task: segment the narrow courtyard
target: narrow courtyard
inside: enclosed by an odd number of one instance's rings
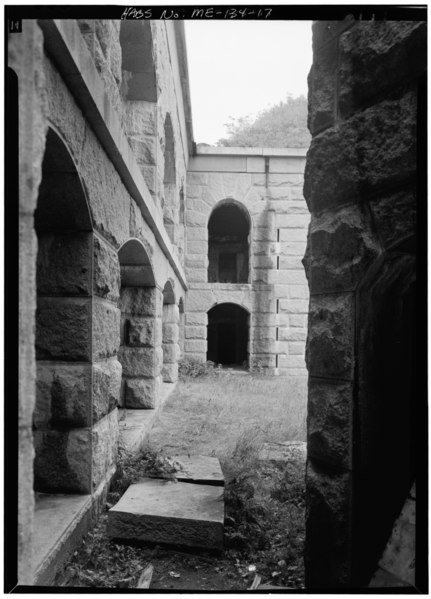
[[[152,427],[139,454],[133,457],[123,453],[118,476],[111,485],[103,514],[96,529],[88,534],[61,577],[61,584],[67,586],[114,588],[135,588],[144,569],[153,566],[150,589],[226,591],[248,589],[254,584],[264,590],[268,587],[303,589],[303,574],[305,443],[305,422],[304,399],[307,383],[303,378],[270,377],[241,370],[223,370],[185,364],[177,386],[170,395]],[[131,543],[107,538],[107,512],[120,498],[130,485],[150,476],[175,477],[175,456],[181,455],[218,457],[225,480],[224,496],[225,510],[223,549],[221,553],[159,544]]]

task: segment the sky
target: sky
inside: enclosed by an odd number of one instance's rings
[[[254,116],[260,111],[286,99],[288,92],[294,96],[307,95],[307,76],[312,63],[311,21],[196,21],[186,20],[185,24],[194,135],[196,143],[215,144],[217,140],[228,135],[224,126],[230,116],[237,118],[248,115]]]

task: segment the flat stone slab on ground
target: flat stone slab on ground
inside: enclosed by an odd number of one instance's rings
[[[259,454],[259,459],[262,460],[287,461],[296,460],[301,460],[305,461],[307,451],[306,442],[290,441],[289,442],[279,443],[264,443],[262,449]]]
[[[199,484],[204,484],[220,486],[224,486],[224,478],[218,458],[200,455],[182,455],[178,456],[172,456],[171,460],[177,465],[178,463],[181,468],[176,474],[177,481]]]
[[[141,482],[130,486],[120,500],[108,513],[108,536],[114,538],[164,544],[176,544],[199,548],[222,550],[223,544],[224,502],[224,491],[216,486],[168,481],[156,479],[146,479]]]

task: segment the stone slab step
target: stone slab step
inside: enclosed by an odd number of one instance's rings
[[[289,441],[291,442],[277,443],[264,443],[259,454],[259,460],[282,461],[301,460],[305,462],[307,450],[306,443],[297,441]]]
[[[218,458],[200,455],[182,455],[171,457],[171,461],[179,468],[176,477],[178,481],[197,484],[203,484],[219,486],[224,486],[224,476]]]
[[[108,537],[113,538],[162,544],[172,544],[221,551],[223,546],[224,500],[224,490],[216,486],[151,479],[145,479],[139,483],[130,486],[120,500],[108,513]]]

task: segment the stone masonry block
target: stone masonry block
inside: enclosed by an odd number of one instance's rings
[[[187,279],[189,283],[206,283],[208,280],[208,272],[207,268],[201,268],[201,269],[186,267],[185,271],[186,273]]]
[[[133,409],[139,408],[140,409],[154,409],[156,406],[156,380],[153,378],[127,378],[125,381],[125,407]]]
[[[185,352],[188,353],[192,353],[201,354],[199,353],[206,355],[207,347],[207,342],[204,340],[185,339]]]
[[[125,344],[130,347],[142,347],[144,346],[155,347],[155,319],[151,318],[137,317],[132,317],[127,319],[128,323],[128,333],[129,335],[127,340],[125,340]]]
[[[93,365],[93,380],[92,384],[93,392],[93,422],[96,422],[116,408],[120,400],[120,394],[122,370],[121,364],[116,357],[110,359],[98,362]]]
[[[354,334],[354,301],[352,295],[320,295],[311,297],[310,304],[308,338],[306,354],[306,359],[309,372],[311,376],[339,379],[350,380],[353,375],[353,368],[354,356],[353,352]]]
[[[93,359],[98,360],[111,357],[117,353],[120,345],[120,325],[121,315],[120,310],[111,303],[94,298],[93,305]]]
[[[208,252],[208,246],[207,242],[203,241],[189,241],[188,239],[187,244],[186,251],[187,255],[202,255],[206,256]]]
[[[34,467],[35,489],[41,492],[54,493],[91,493],[91,430],[86,428],[63,431],[34,431],[35,457]]]
[[[309,307],[309,301],[302,299],[280,299],[279,303],[280,313],[295,314],[307,314]]]
[[[196,312],[194,313],[190,313],[186,312],[185,317],[185,321],[186,325],[195,326],[201,326],[201,325],[206,327],[208,318],[206,312],[200,313]]]
[[[130,348],[121,346],[118,354],[118,358],[122,366],[123,376],[134,377],[154,377],[155,369],[156,352],[154,348]]]
[[[299,342],[289,341],[288,348],[289,346],[289,355],[297,355],[304,356],[305,350],[305,344]]]
[[[39,295],[91,295],[91,234],[84,233],[74,234],[55,234],[45,233],[39,236],[38,243],[37,266],[37,287]]]
[[[426,68],[426,62],[425,53],[421,50],[426,47],[427,27],[425,22],[416,21],[385,21],[360,21],[353,27],[341,35],[339,43],[339,103],[341,115],[344,117],[359,107],[368,103],[373,98],[399,86],[401,81],[409,81],[417,78]]]
[[[308,562],[313,563],[313,575],[311,580],[306,580],[307,588],[338,588],[347,586],[351,578],[351,528],[352,524],[351,505],[352,483],[350,474],[324,470],[309,460],[307,465],[306,480],[306,534],[305,555],[306,573]]]
[[[167,323],[163,323],[163,342],[166,343],[174,343],[178,342],[179,336],[179,329],[177,324]]]
[[[351,468],[352,450],[352,426],[353,392],[351,383],[336,383],[310,377],[309,382],[308,409],[308,455],[324,462],[346,468]]]
[[[55,359],[81,361],[89,361],[91,357],[91,300],[74,298],[39,298],[36,319],[37,332],[36,337],[36,353],[38,359]]]
[[[304,195],[311,211],[315,213],[344,204],[358,202],[365,194],[386,186],[396,186],[415,176],[416,164],[416,92],[408,91],[401,99],[385,100],[358,113],[338,126],[327,130],[313,139],[307,157],[304,188]],[[362,134],[367,130],[367,136]]]
[[[155,350],[155,376],[159,376],[160,375],[163,364],[163,351],[162,347],[157,347]]]
[[[178,377],[178,363],[173,364],[172,363],[168,364],[164,364],[162,368],[162,373],[163,381],[166,382],[170,383],[174,383],[177,381]]]
[[[143,316],[154,316],[156,312],[157,296],[155,288],[131,287],[121,288],[119,307],[123,313],[132,314]]]
[[[308,287],[305,285],[290,285],[288,286],[289,294],[289,298],[292,299],[308,299],[309,295]]]
[[[187,211],[186,220],[186,226],[191,228],[198,227],[202,228],[207,226],[208,216],[202,212],[196,211],[190,211],[192,212]]]
[[[379,196],[375,198],[369,203],[373,217],[374,224],[385,247],[387,248],[403,239],[415,234],[416,222],[416,195],[415,191],[411,189]]]
[[[35,428],[77,428],[91,425],[91,364],[70,364],[47,362],[37,362],[36,403],[33,418]]]
[[[117,411],[113,411],[102,419],[94,426],[91,434],[92,444],[92,486],[93,492],[97,487],[114,473],[118,451],[119,428]]]
[[[163,360],[164,364],[167,363],[172,364],[177,362],[180,356],[180,350],[179,345],[175,343],[171,343],[167,344],[164,343],[162,347],[163,347]]]
[[[302,328],[306,330],[307,326],[308,319],[308,315],[306,314],[289,314],[289,323],[290,327],[298,327]]]
[[[147,136],[156,135],[157,119],[156,114],[157,106],[153,103],[141,101],[137,102],[129,102],[124,103],[123,111],[124,127],[127,134],[133,136],[143,135]]]
[[[186,309],[187,315],[191,312],[199,312],[206,311],[211,307],[214,302],[213,293],[208,290],[190,290],[188,294],[186,305]]]
[[[338,51],[338,40],[336,37],[328,43],[314,55],[313,65],[308,77],[309,94],[308,128],[314,136],[321,131],[333,125],[336,117],[337,83]]]
[[[185,338],[188,339],[201,339],[205,340],[207,336],[207,327],[205,326],[193,325],[187,325],[185,328]]]
[[[99,296],[103,297],[116,303],[119,297],[121,280],[120,279],[120,268],[117,253],[97,235],[94,235],[94,270],[93,277],[94,293]]]

